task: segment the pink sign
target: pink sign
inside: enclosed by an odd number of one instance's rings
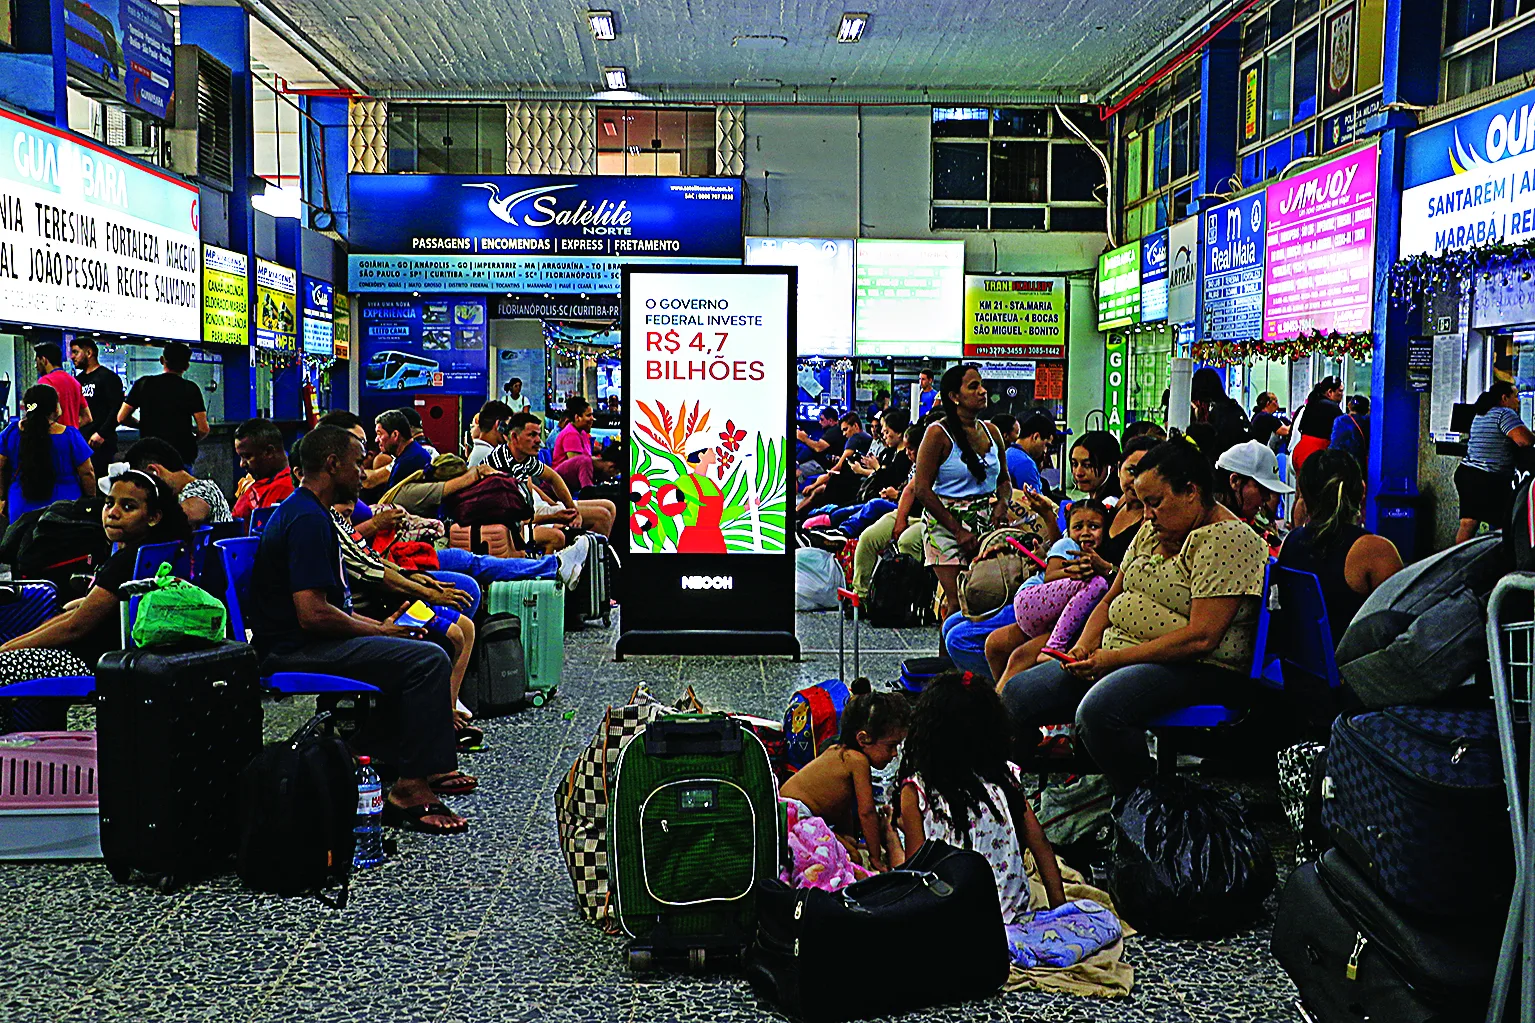
[[[1372,146],[1324,164],[1295,177],[1269,185],[1266,195],[1267,217],[1265,291],[1263,339],[1282,340],[1313,331],[1349,333],[1368,331],[1372,321],[1378,150]]]

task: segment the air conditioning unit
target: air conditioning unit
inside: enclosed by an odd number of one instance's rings
[[[195,45],[177,45],[175,49],[175,84],[174,117],[166,133],[169,145],[171,170],[229,190],[234,182],[233,76],[230,69]]]

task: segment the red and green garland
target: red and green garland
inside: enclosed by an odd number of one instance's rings
[[[1281,340],[1252,339],[1248,340],[1194,342],[1191,354],[1196,362],[1209,365],[1228,366],[1257,360],[1292,361],[1314,354],[1322,354],[1330,358],[1348,357],[1361,361],[1371,358],[1374,346],[1373,336],[1370,332],[1340,333],[1336,331],[1326,334],[1314,329],[1311,333]]]

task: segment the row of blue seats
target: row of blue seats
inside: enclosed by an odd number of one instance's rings
[[[134,579],[152,579],[162,564],[170,564],[174,574],[199,585],[224,603],[228,612],[229,638],[246,642],[245,613],[249,599],[250,583],[260,539],[249,535],[213,540],[213,531],[205,527],[197,531],[190,546],[175,542],[145,545],[138,550],[135,566]],[[262,686],[273,695],[360,694],[379,692],[376,686],[341,676],[309,672],[279,672],[262,678]],[[95,692],[95,676],[63,676],[16,682],[0,688],[0,697],[90,698]],[[131,597],[127,603],[123,633],[124,648],[132,646],[131,631],[141,597]]]

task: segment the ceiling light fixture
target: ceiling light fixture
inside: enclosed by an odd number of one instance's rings
[[[621,91],[626,90],[628,86],[627,73],[626,68],[620,66],[604,67],[603,72],[606,89],[613,91]]]
[[[595,39],[601,41],[611,41],[616,39],[616,21],[612,11],[600,10],[588,10],[587,16],[591,32]]]
[[[855,43],[861,40],[863,34],[868,25],[870,15],[866,13],[846,12],[842,14],[836,38],[838,43]]]

